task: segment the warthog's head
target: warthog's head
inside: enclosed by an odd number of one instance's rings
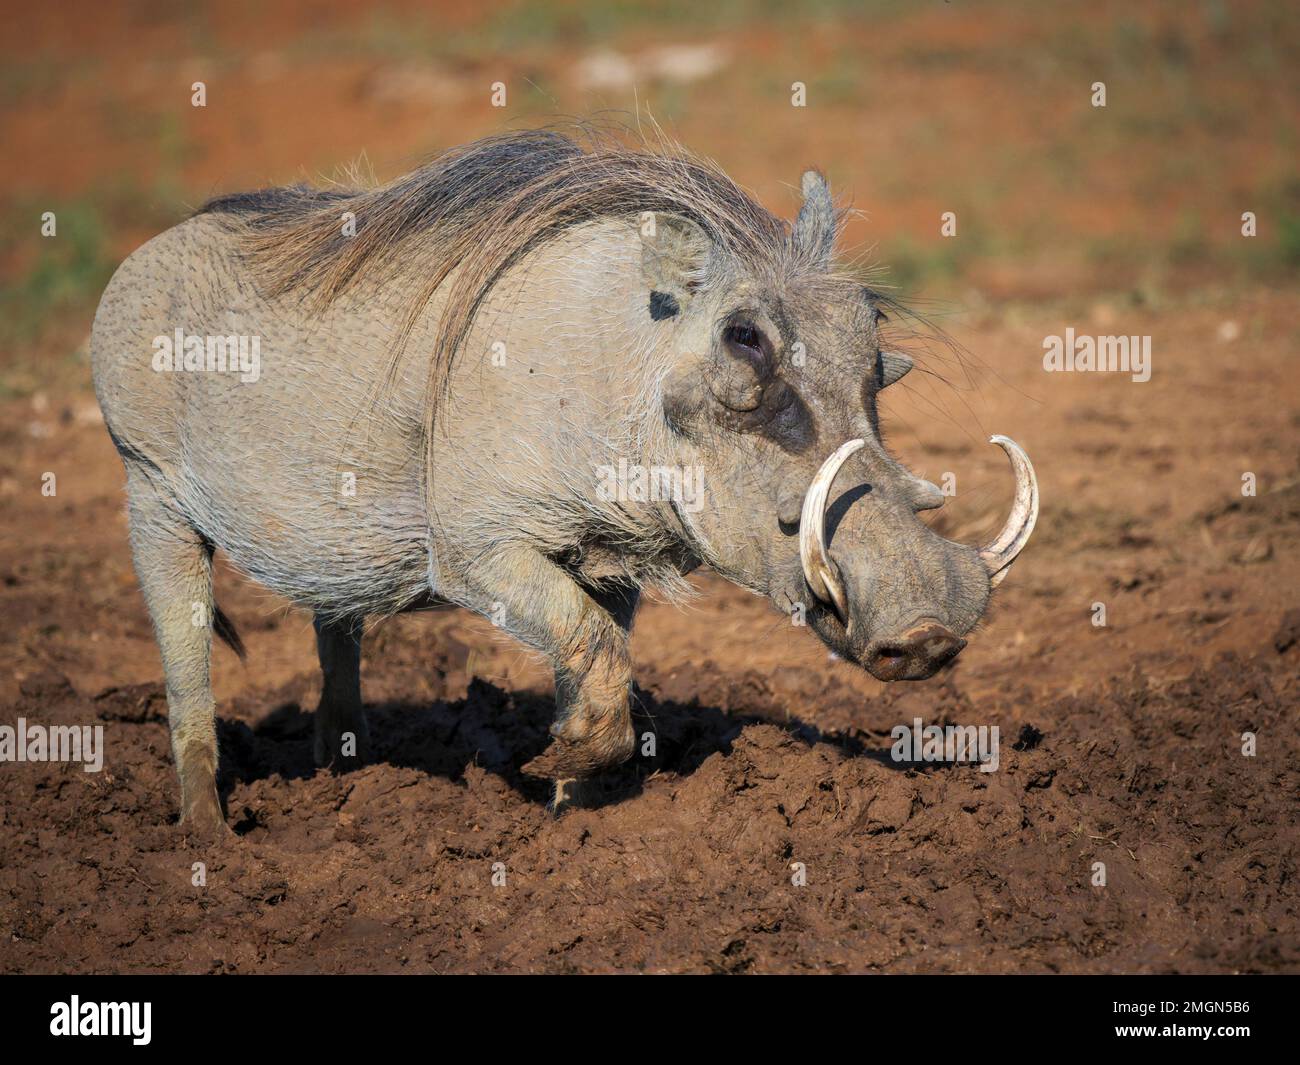
[[[675,507],[698,554],[727,578],[773,600],[779,609],[804,617],[830,647],[883,680],[924,680],[957,655],[984,612],[992,590],[1028,540],[1036,518],[1039,497],[1031,465],[1019,447],[1004,437],[992,438],[1008,453],[1017,477],[1016,503],[1004,530],[983,549],[956,543],[935,534],[917,515],[944,503],[940,488],[915,476],[889,455],[880,437],[878,409],[881,392],[912,369],[910,358],[881,349],[887,304],[880,296],[830,269],[836,221],[828,188],[820,175],[810,171],[803,179],[804,202],[784,256],[747,256],[725,248],[686,217],[662,214],[642,230],[642,265],[650,315],[672,357],[661,391],[678,463],[703,469],[705,489],[700,505]]]

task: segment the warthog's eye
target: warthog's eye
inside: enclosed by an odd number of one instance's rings
[[[760,376],[766,378],[772,369],[772,348],[763,333],[752,324],[742,321],[728,326],[722,335],[725,345],[732,356],[749,362]]]

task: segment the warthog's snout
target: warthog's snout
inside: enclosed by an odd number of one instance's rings
[[[818,617],[819,633],[833,647],[883,681],[925,680],[954,659],[967,644],[962,637],[975,627],[986,606],[990,590],[1002,580],[1032,534],[1038,511],[1038,490],[1033,468],[1023,450],[1006,436],[992,438],[1009,456],[1017,481],[1016,498],[1008,519],[995,539],[977,549],[945,540],[917,521],[914,512],[933,508],[938,489],[916,478],[896,483],[895,503],[870,491],[861,495],[872,512],[853,528],[838,520],[837,559],[827,547],[827,500],[837,472],[850,457],[867,446],[865,439],[850,440],[835,451],[820,467],[805,495],[799,525],[800,562],[804,582],[824,608]]]
[[[966,645],[966,641],[933,619],[926,619],[911,627],[899,637],[872,640],[862,655],[862,664],[874,677],[882,681],[923,680],[932,676],[936,671],[956,657]]]
[[[849,624],[844,591],[838,569],[828,555],[825,536],[825,523],[827,496],[838,472],[847,459],[866,445],[865,439],[855,439],[844,444],[822,464],[806,494],[801,517],[799,547],[804,576],[810,588],[822,601],[833,605],[842,620]],[[1038,488],[1032,465],[1023,450],[1013,440],[997,434],[990,440],[1006,451],[1018,480],[1013,511],[995,540],[980,549],[979,557],[987,570],[993,587],[1000,583],[1031,535],[1038,515]]]

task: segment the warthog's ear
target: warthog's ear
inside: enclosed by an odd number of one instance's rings
[[[642,270],[649,292],[649,313],[657,320],[675,316],[707,275],[711,245],[707,236],[697,224],[681,216],[647,211],[640,219],[639,231],[642,247]]]
[[[801,184],[804,200],[793,230],[794,241],[797,249],[817,268],[824,269],[830,264],[836,235],[836,221],[834,208],[828,183],[818,171],[810,170],[803,174]]]
[[[914,367],[914,361],[908,356],[900,353],[888,352],[880,352],[877,370],[877,388],[882,389],[896,382],[909,372]]]

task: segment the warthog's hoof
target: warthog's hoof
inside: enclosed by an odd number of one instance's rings
[[[604,749],[587,744],[577,744],[555,738],[544,751],[520,768],[523,774],[530,777],[554,780],[571,780],[590,776],[623,760],[619,758],[611,760]]]
[[[189,838],[210,843],[222,840],[233,835],[225,820],[217,789],[213,767],[202,762],[183,758],[180,773],[180,791],[181,807],[180,828]]]
[[[180,827],[184,834],[195,841],[210,844],[218,844],[233,838],[234,834],[226,822],[216,795],[196,801],[183,811]]]
[[[555,739],[544,751],[521,767],[521,773],[526,776],[539,779],[552,780],[573,779],[587,771],[585,760],[575,756],[574,746]]]
[[[553,738],[549,746],[539,755],[524,765],[520,771],[527,776],[555,780],[569,780],[589,777],[626,761],[634,749],[635,739],[630,723],[624,728],[604,728],[576,734],[572,720],[555,722],[549,730]]]

